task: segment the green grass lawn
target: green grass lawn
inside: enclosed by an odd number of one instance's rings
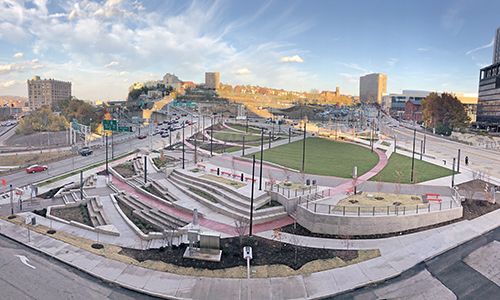
[[[405,156],[394,152],[389,159],[387,166],[378,174],[371,179],[372,181],[393,182],[410,183],[411,169],[411,157]],[[446,176],[452,175],[452,171],[446,168],[423,161],[418,160],[416,154],[415,160],[414,177],[415,183],[422,182]],[[396,171],[399,171],[399,176]]]
[[[229,127],[233,128],[237,130],[244,131],[246,131],[246,125],[240,124],[225,124]],[[249,124],[248,129],[248,133],[253,134],[260,134],[261,132],[261,130],[257,128],[253,127],[251,127],[251,124]]]
[[[232,131],[228,130],[229,131],[215,132],[213,134],[214,139],[216,139],[228,142],[242,143],[244,134],[236,133]],[[245,142],[249,142],[260,141],[261,137],[257,135],[246,135],[245,140]],[[265,134],[264,137],[264,141],[268,140],[267,139]]]
[[[306,153],[305,172],[311,174],[334,176],[346,178],[350,178],[352,174],[352,170],[354,166],[358,166],[358,175],[363,174],[375,166],[378,161],[378,156],[367,148],[349,143],[335,141],[319,138],[307,138],[306,143]],[[301,170],[302,160],[302,141],[298,141],[279,146],[264,151],[264,160],[268,161],[297,170]],[[256,158],[260,158],[260,153],[256,153]]]

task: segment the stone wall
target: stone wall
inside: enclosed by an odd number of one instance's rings
[[[396,232],[427,226],[452,220],[462,217],[463,209],[461,206],[454,208],[440,211],[424,212],[417,214],[378,216],[344,216],[315,213],[301,206],[297,206],[297,222],[312,232],[318,233],[340,235],[363,235],[380,234]]]

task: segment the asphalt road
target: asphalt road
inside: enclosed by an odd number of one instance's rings
[[[24,170],[2,177],[2,178],[6,179],[8,184],[11,184],[15,187],[23,186],[42,181],[50,178],[56,176],[100,162],[105,162],[106,154],[105,147],[100,147],[102,148],[95,149],[92,155],[84,157],[80,155],[47,164],[50,168],[46,171],[32,174],[27,174]],[[120,143],[115,143],[113,147],[111,147],[111,139],[108,137],[108,157],[110,161],[113,156],[113,152],[115,158],[121,155],[138,149],[145,148],[149,149],[150,142],[148,141],[151,140],[152,149],[157,149],[168,146],[169,138],[162,138],[158,135],[154,136],[149,136],[145,139],[139,139],[135,137],[136,133],[133,133],[134,137]],[[191,133],[191,126],[187,126],[185,129],[186,138],[188,138],[188,134]],[[172,143],[174,143],[177,133],[181,132],[181,130],[173,132]]]
[[[25,299],[53,300],[56,299],[80,299],[84,300],[95,299],[156,299],[151,297],[108,284],[66,265],[47,256],[36,252],[22,245],[0,236],[0,299],[14,299],[18,300]],[[35,268],[26,265],[20,260],[23,256],[28,259],[27,263]]]
[[[448,291],[448,294],[459,299],[497,299],[500,292],[500,287],[464,262],[464,259],[475,250],[493,241],[500,241],[500,226],[498,228],[482,236],[476,238],[460,246],[446,252],[405,272],[401,275],[384,283],[365,287],[357,290],[334,297],[331,299],[386,299],[390,298],[411,299],[445,299],[443,289]],[[427,279],[422,280],[421,272],[427,273],[429,275]],[[438,284],[431,284],[432,280]]]

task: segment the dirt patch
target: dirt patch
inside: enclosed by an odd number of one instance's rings
[[[488,202],[483,200],[467,200],[461,204],[463,205],[464,217],[465,219],[470,220],[485,214],[493,211],[500,208],[500,204],[498,202],[494,204]]]
[[[299,235],[322,238],[343,239],[375,239],[392,237],[407,234],[414,233],[431,229],[447,225],[464,220],[471,220],[500,208],[500,203],[493,204],[483,201],[475,201],[467,200],[462,202],[463,210],[463,216],[457,219],[414,229],[398,232],[373,235],[359,235],[347,236],[326,234],[314,233],[303,227],[297,223],[294,229],[294,223],[280,228],[281,231],[288,233]]]
[[[51,215],[69,221],[74,221],[88,226],[93,227],[89,214],[88,209],[86,204],[80,204],[80,206],[59,208],[55,208],[51,210]]]
[[[350,206],[354,205],[359,206],[366,206],[370,207],[377,206],[382,206],[384,207],[393,205],[394,206],[399,206],[403,205],[408,206],[414,206],[423,203],[422,199],[416,195],[398,194],[387,193],[373,192],[362,192],[362,193],[350,196],[344,199],[340,200],[337,204],[337,206]]]
[[[50,162],[75,155],[69,151],[57,151],[53,152],[49,152],[26,154],[20,154],[8,155],[0,156],[0,166],[25,166],[33,164],[41,164]]]
[[[142,250],[123,248],[122,253],[139,261],[154,260],[185,267],[200,268],[214,270],[242,266],[246,266],[246,262],[242,257],[242,248],[245,246],[251,246],[253,250],[253,254],[252,265],[285,265],[295,270],[300,268],[309,262],[320,259],[325,259],[338,258],[344,261],[351,261],[358,257],[358,250],[339,250],[312,248],[297,246],[257,237],[250,238],[246,238],[240,245],[239,238],[227,238],[221,240],[222,252],[221,262],[213,262],[182,258],[187,245],[183,244],[179,247],[158,249]]]
[[[113,167],[114,170],[119,173],[122,177],[127,178],[129,178],[135,175],[135,173],[134,168],[132,162],[126,162],[119,165]]]
[[[145,268],[182,275],[224,278],[246,278],[246,266],[240,265],[236,267],[230,268],[212,270],[208,269],[197,269],[190,267],[184,267],[160,261],[146,260],[141,262],[123,253],[122,248],[114,245],[104,244],[104,248],[100,249],[95,249],[91,247],[96,241],[72,235],[65,232],[57,231],[51,237],[98,255],[125,263]],[[337,257],[329,259],[317,259],[304,264],[300,269],[295,270],[283,264],[267,265],[257,265],[252,268],[254,272],[252,276],[256,278],[283,277],[312,273],[345,266],[361,262],[380,256],[380,250],[359,250],[355,259],[345,261]],[[29,227],[36,232],[47,235],[48,227],[41,225],[35,227],[24,224],[24,219],[17,218],[9,221],[23,227]],[[235,246],[239,250],[237,256],[235,252],[234,260],[238,258],[245,263],[241,256],[241,247]],[[308,250],[313,248],[306,248]]]

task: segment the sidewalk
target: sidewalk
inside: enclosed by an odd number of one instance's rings
[[[4,220],[0,220],[0,233],[8,237],[101,279],[143,293],[160,297],[179,299],[309,299],[330,296],[395,277],[421,262],[432,258],[463,243],[498,227],[499,210],[470,221],[464,221],[432,230],[400,237],[367,241],[349,241],[359,247],[371,248],[373,244],[385,245],[381,249],[382,256],[361,263],[311,274],[279,278],[237,279],[196,277],[184,276],[151,270],[115,261],[102,257],[35,232],[31,232],[31,242],[28,242],[27,230]],[[306,243],[322,243],[332,248],[340,241],[309,238]],[[393,242],[393,247],[387,246]],[[305,240],[301,238],[301,245]]]

